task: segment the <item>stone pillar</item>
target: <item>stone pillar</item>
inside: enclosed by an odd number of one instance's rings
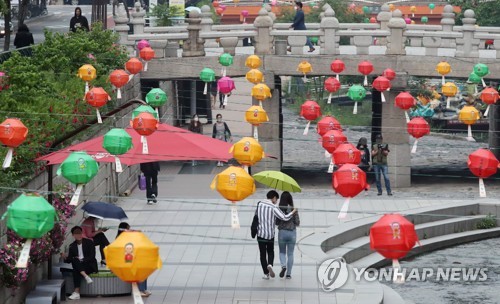
[[[294,55],[303,55],[304,49],[305,43],[306,45],[307,37],[305,36],[288,36],[288,43],[291,49],[291,54]]]
[[[500,39],[496,39],[495,38],[493,47],[496,51],[496,58],[499,59],[500,59]]]
[[[224,38],[220,38],[220,44],[223,48],[224,53],[228,53],[234,56],[235,56],[235,49],[238,44],[239,40],[239,38],[237,37],[222,37]]]
[[[423,37],[423,45],[425,48],[425,55],[428,56],[438,56],[438,49],[441,45],[443,40],[439,37]]]
[[[457,38],[457,46],[456,57],[464,57],[469,58],[474,57],[476,58],[480,55],[478,50],[480,39],[474,39],[474,35],[476,28],[476,23],[475,14],[473,10],[468,9],[464,13],[464,17],[462,20],[463,25],[462,28],[463,38]]]
[[[256,55],[261,55],[272,54],[274,53],[273,46],[273,38],[270,34],[273,24],[273,20],[269,15],[266,9],[262,8],[259,12],[257,17],[254,22],[255,27],[258,35],[254,38],[255,44],[255,51],[254,51]]]
[[[386,53],[386,55],[406,55],[403,33],[406,28],[406,24],[403,18],[402,19],[402,14],[400,10],[397,9],[392,13],[392,17],[387,25],[391,32],[391,34],[388,38]]]
[[[201,8],[201,32],[208,32],[212,31],[213,20],[212,19],[212,13],[210,7],[207,5],[203,5]],[[205,42],[205,47],[215,48],[219,46],[215,39],[206,39]]]
[[[144,32],[145,21],[144,17],[146,13],[142,8],[140,2],[135,2],[134,10],[131,14],[132,18],[131,23],[133,26],[135,36],[137,34],[143,34]]]
[[[335,34],[339,28],[339,20],[335,17],[335,13],[333,9],[327,8],[328,9],[324,12],[324,16],[321,20],[320,24],[320,28],[323,32],[320,37],[320,53],[323,55],[333,55],[338,54],[338,46],[337,41],[339,37]]]
[[[129,56],[134,56],[134,49],[135,41],[129,41],[128,38],[129,26],[128,24],[129,20],[126,13],[123,3],[119,3],[117,9],[117,14],[113,17],[115,24],[114,30],[118,33],[119,37],[119,44],[126,47]]]
[[[264,7],[268,13],[269,16],[272,20],[273,22],[273,24],[276,19],[277,18],[275,14],[272,12],[272,8],[269,4],[265,4]]]
[[[322,20],[325,14],[325,13],[328,9],[332,9],[333,10],[331,6],[327,3],[325,4],[324,4],[322,8],[322,12],[319,15],[320,22]]]
[[[201,15],[197,10],[192,10],[189,14],[189,18],[184,19],[188,24],[187,28],[188,32],[188,38],[183,44],[183,48],[182,57],[190,57],[205,56],[204,43],[204,39],[200,38],[201,22]]]
[[[354,36],[353,39],[354,44],[356,47],[356,54],[359,55],[368,55],[369,53],[369,46],[373,44],[373,37],[371,36]]]
[[[396,72],[397,76],[392,82],[392,87],[390,91],[383,93],[386,98],[386,102],[382,104],[382,134],[385,142],[389,144],[390,153],[388,157],[389,174],[392,188],[399,188],[411,186],[411,157],[409,141],[409,136],[407,132],[407,125],[405,116],[401,110],[394,106],[394,100],[400,91],[406,90],[407,85],[408,73]]]
[[[451,5],[446,5],[443,9],[442,18],[440,24],[441,22],[442,27],[442,31],[449,32],[453,32],[453,27],[455,24],[455,14]],[[456,39],[446,38],[442,38],[441,41],[441,47],[444,48],[451,48],[455,49],[456,47]]]
[[[389,22],[392,17],[392,14],[388,5],[387,4],[383,4],[380,11],[377,16],[377,20],[379,21],[381,30],[389,30],[388,25]],[[381,37],[377,39],[377,44],[380,45],[387,45],[387,38],[385,38]]]
[[[489,116],[489,148],[493,154],[494,153],[497,158],[500,158],[500,105],[490,105]]]

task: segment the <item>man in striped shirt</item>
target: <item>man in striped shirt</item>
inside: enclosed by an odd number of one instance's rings
[[[263,279],[269,279],[269,277],[275,278],[275,274],[272,268],[273,267],[274,253],[274,248],[275,226],[276,218],[286,221],[290,220],[295,213],[296,209],[285,215],[276,204],[279,198],[279,194],[276,191],[272,190],[267,193],[267,200],[261,201],[259,202],[257,207],[258,227],[257,238],[260,254],[260,260],[264,275]]]

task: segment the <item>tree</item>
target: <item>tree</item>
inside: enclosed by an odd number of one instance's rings
[[[462,25],[462,18],[464,18],[464,12],[468,9],[472,9],[475,13],[476,23],[481,26],[500,26],[500,18],[497,17],[500,16],[500,0],[451,0],[448,2],[452,5],[459,6],[462,12],[457,15],[456,22],[458,25]]]
[[[313,7],[309,12],[305,14],[305,22],[320,22],[319,17],[320,13],[323,12],[322,8],[325,4],[329,4],[335,12],[335,16],[339,21],[341,23],[352,23],[363,22],[363,20],[366,16],[348,8],[349,3],[345,0],[324,0],[319,3],[317,7]],[[294,8],[291,6],[282,8],[281,12],[277,19],[277,23],[285,23],[292,22],[295,14]]]

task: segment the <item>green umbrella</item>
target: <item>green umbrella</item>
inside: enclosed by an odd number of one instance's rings
[[[350,87],[348,91],[347,96],[354,101],[355,101],[354,109],[353,110],[353,114],[357,114],[357,105],[358,101],[361,101],[365,99],[366,95],[366,91],[364,87],[360,85],[354,85]]]
[[[121,163],[119,159],[116,155],[120,155],[124,154],[130,150],[133,146],[132,141],[132,137],[123,129],[118,128],[114,128],[109,131],[105,134],[103,138],[103,142],[102,147],[112,155],[115,155],[115,163],[116,172],[123,172],[122,168]]]
[[[479,63],[474,66],[474,72],[477,76],[481,77],[481,80],[484,88],[486,85],[483,78],[484,77],[489,74],[489,69],[487,65],[480,63]]]
[[[204,94],[205,96],[207,93],[207,83],[216,81],[215,80],[215,73],[212,69],[208,68],[204,68],[200,73],[200,78],[204,83],[205,81]]]
[[[152,107],[158,108],[159,107],[163,106],[167,101],[167,95],[164,91],[159,88],[154,88],[148,92],[146,96],[146,102]]]
[[[295,180],[286,174],[279,171],[263,171],[253,175],[254,179],[258,182],[272,188],[283,191],[296,192],[301,192],[301,188]]]
[[[158,119],[158,113],[149,105],[142,105],[133,110],[132,115],[132,121],[137,115],[141,114],[139,113],[147,112],[151,114],[157,119]]]

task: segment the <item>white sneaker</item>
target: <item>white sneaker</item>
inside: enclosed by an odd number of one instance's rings
[[[93,282],[93,280],[88,276],[86,276],[85,279],[87,283],[88,284],[92,284]]]
[[[269,280],[269,274],[265,274],[262,278],[262,279],[267,280]]]
[[[268,265],[267,268],[269,272],[270,277],[273,278],[275,277],[275,274],[273,270],[272,265]]]
[[[68,298],[68,299],[73,300],[79,300],[80,298],[80,294],[75,292],[73,292]]]

